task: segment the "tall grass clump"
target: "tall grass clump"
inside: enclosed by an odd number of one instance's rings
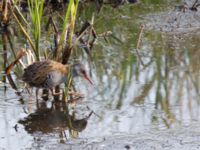
[[[41,42],[41,31],[44,31],[42,26],[43,16],[44,5],[45,1],[43,0],[28,0],[28,6],[30,17],[31,22],[27,20],[17,5],[16,1],[12,4],[14,4],[15,11],[13,10],[12,9],[12,13],[18,24],[26,39],[27,39],[30,46],[35,55],[36,59],[36,60],[40,60],[41,54],[40,44]],[[64,16],[62,28],[61,33],[57,47],[55,49],[54,55],[54,59],[58,61],[63,60],[61,59],[65,57],[63,55],[67,53],[69,56],[67,57],[67,61],[71,53],[72,41],[73,36],[74,32],[76,17],[79,0],[69,0],[65,15]],[[67,63],[66,59],[65,61],[61,62]],[[66,46],[64,46],[64,43],[67,43]]]

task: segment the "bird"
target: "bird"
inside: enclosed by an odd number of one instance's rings
[[[76,63],[72,65],[66,64],[68,65],[65,65],[59,62],[57,62],[53,60],[45,60],[41,61],[37,61],[33,63],[26,68],[25,67],[24,72],[22,76],[22,80],[26,83],[31,87],[36,87],[37,90],[42,88],[43,89],[49,89],[51,90],[53,95],[56,95],[55,91],[54,93],[54,88],[59,85],[66,82],[67,80],[67,76],[70,72],[72,75],[72,77],[78,77],[78,76],[82,77],[88,81],[89,81],[90,84],[94,84],[93,83],[88,76],[84,67],[83,64],[79,63]],[[37,93],[36,96],[37,98]]]

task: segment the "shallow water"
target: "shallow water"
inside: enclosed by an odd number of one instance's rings
[[[159,1],[156,5],[146,2],[141,2],[136,5],[125,5],[115,9],[109,6],[105,6],[95,20],[94,27],[98,34],[108,31],[112,31],[112,35],[105,38],[99,37],[94,46],[92,55],[94,59],[91,63],[84,53],[77,54],[79,58],[86,66],[94,83],[94,87],[80,79],[75,79],[75,83],[76,89],[85,95],[85,98],[79,101],[75,107],[70,106],[67,111],[63,111],[57,110],[51,111],[51,101],[45,102],[41,100],[39,106],[36,103],[34,95],[23,93],[23,101],[14,92],[8,84],[6,92],[4,92],[4,85],[0,82],[0,129],[0,149],[62,149],[66,148],[77,149],[108,149],[110,144],[117,143],[118,147],[112,147],[112,149],[128,149],[126,141],[130,141],[129,146],[134,149],[146,149],[143,143],[148,143],[149,149],[153,149],[153,145],[158,149],[163,148],[164,141],[169,141],[168,148],[179,149],[183,144],[175,145],[174,141],[168,139],[172,137],[172,133],[179,137],[178,140],[195,141],[190,145],[200,146],[195,142],[199,135],[194,133],[186,134],[196,128],[198,130],[200,106],[199,108],[200,96],[199,89],[200,67],[199,31],[184,30],[185,32],[161,32],[157,30],[152,30],[156,26],[152,22],[146,23],[146,17],[151,13],[157,12],[158,18],[163,15],[159,15],[160,11],[174,10],[175,3]],[[141,23],[146,24],[139,51],[144,67],[140,62],[136,53],[136,47]],[[86,18],[91,19],[93,7],[89,7],[82,15],[82,19]],[[95,111],[88,119],[87,117],[91,111]],[[158,141],[154,139],[159,135],[161,135]]]

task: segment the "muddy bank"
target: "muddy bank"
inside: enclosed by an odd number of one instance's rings
[[[171,8],[170,10],[163,12],[152,13],[145,16],[144,15],[145,24],[146,28],[150,30],[154,30],[164,32],[183,33],[194,31],[200,29],[200,11],[198,7],[194,9],[193,6],[194,3],[190,1],[189,2],[180,4]]]

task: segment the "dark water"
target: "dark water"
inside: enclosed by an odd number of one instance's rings
[[[91,63],[85,53],[77,54],[80,60],[86,64],[87,69],[94,83],[94,87],[80,79],[75,79],[76,89],[85,95],[85,98],[79,101],[75,107],[69,106],[67,118],[65,113],[55,110],[51,112],[52,102],[40,102],[39,107],[36,104],[35,97],[24,93],[22,102],[8,84],[6,92],[4,92],[4,84],[0,83],[0,143],[0,149],[62,149],[66,148],[80,149],[80,145],[85,145],[81,149],[102,149],[108,149],[110,144],[116,139],[116,143],[125,143],[131,139],[137,139],[137,135],[142,137],[143,141],[156,138],[153,132],[157,132],[157,135],[163,134],[163,131],[175,131],[182,139],[188,135],[177,131],[181,128],[193,124],[198,129],[200,106],[199,108],[200,96],[199,90],[200,72],[200,63],[199,34],[198,30],[184,30],[185,32],[172,32],[168,30],[161,31],[154,28],[165,28],[154,20],[162,22],[163,20],[155,19],[156,15],[151,15],[156,13],[159,19],[161,11],[167,12],[173,11],[177,1],[172,2],[160,1],[153,2],[143,1],[136,5],[125,5],[115,9],[109,6],[104,6],[101,12],[94,20],[94,27],[99,35],[107,30],[113,33],[105,39],[99,36],[94,46],[92,55],[94,60]],[[146,24],[139,49],[139,54],[144,64],[141,64],[136,53],[136,49],[141,23]],[[89,8],[83,11],[81,16],[82,20],[86,19],[91,19],[94,7],[88,6]],[[122,147],[111,147],[114,149],[128,149],[127,144]],[[200,136],[193,134],[194,138],[186,138],[189,142]],[[141,139],[138,146],[134,147],[136,149],[144,144]],[[148,142],[150,146],[163,140],[158,141]],[[96,112],[87,118],[91,111]],[[165,136],[160,139],[166,140],[168,136]],[[177,29],[176,23],[172,29]],[[112,142],[105,141],[110,138]],[[117,141],[117,137],[123,137]],[[186,28],[193,29],[192,26]],[[171,141],[171,145],[175,144]]]

